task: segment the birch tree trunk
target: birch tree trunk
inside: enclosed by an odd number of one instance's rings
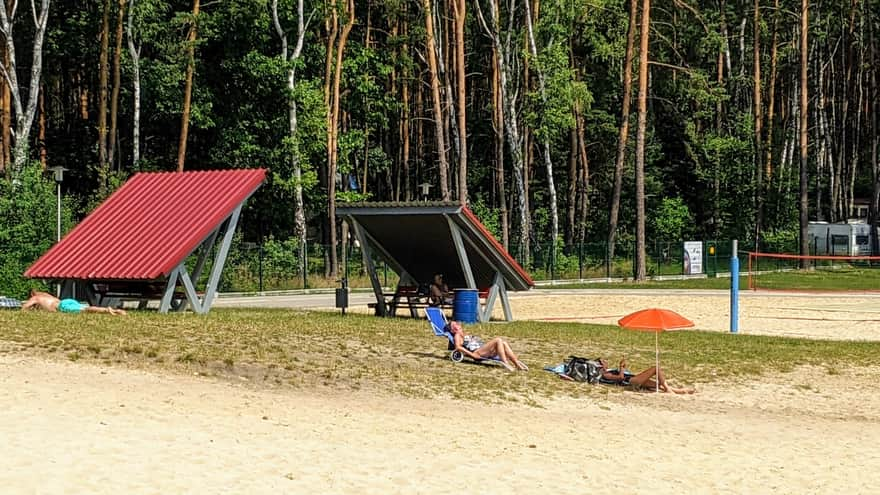
[[[305,267],[306,253],[307,231],[304,210],[302,183],[302,170],[299,152],[297,105],[295,97],[296,83],[296,63],[300,58],[303,46],[305,34],[304,9],[303,0],[297,0],[296,9],[296,36],[292,53],[288,54],[289,48],[287,31],[282,28],[278,14],[278,0],[271,0],[271,10],[273,25],[281,41],[281,58],[288,65],[287,82],[288,130],[292,148],[289,159],[294,186],[294,222],[295,234],[298,238],[300,253],[299,257],[301,270]]]
[[[609,227],[607,241],[606,261],[609,265],[606,271],[610,270],[610,264],[614,261],[615,252],[623,174],[626,160],[626,154],[629,128],[632,82],[632,66],[634,50],[634,42],[637,23],[638,4],[636,0],[629,0],[629,17],[627,35],[627,40],[623,70],[621,122],[619,132],[613,182],[613,186],[609,217]]]
[[[504,40],[502,43],[500,25],[498,0],[490,0],[488,3],[492,22],[491,29],[484,19],[479,2],[475,2],[478,18],[484,30],[490,38],[498,55],[496,69],[499,75],[499,92],[503,109],[504,129],[512,162],[514,181],[517,195],[516,199],[519,212],[519,259],[524,264],[528,264],[529,253],[525,247],[528,243],[529,229],[529,213],[525,205],[525,193],[523,167],[523,142],[518,128],[516,103],[517,99],[516,91],[511,88],[510,72],[510,66],[515,55],[511,47],[513,16],[508,16],[508,23]]]
[[[551,241],[550,248],[552,253],[554,252],[559,229],[558,224],[557,194],[554,179],[553,163],[550,155],[551,151],[549,139],[545,132],[542,138],[542,146],[544,149],[543,157],[547,176],[547,183],[551,220]],[[538,55],[534,33],[534,27],[531,12],[530,0],[524,0],[525,16],[529,49],[532,56],[537,61]],[[547,100],[545,77],[539,64],[536,69],[540,97],[545,104]]]
[[[135,171],[139,170],[140,152],[140,110],[141,102],[140,69],[140,58],[141,44],[136,44],[133,23],[133,15],[135,8],[136,0],[131,0],[129,7],[127,20],[126,31],[127,45],[132,65],[133,102],[132,143],[132,167]]]
[[[646,280],[645,195],[645,147],[647,120],[648,59],[650,20],[650,0],[643,0],[640,39],[639,68],[638,119],[636,154],[635,181],[636,190],[635,194],[636,202],[636,248],[634,264],[634,279],[640,282]]]
[[[499,54],[493,43],[493,52],[492,56],[493,68],[492,92],[493,110],[493,125],[495,133],[495,177],[497,196],[497,203],[500,217],[502,240],[502,244],[505,250],[509,250],[509,217],[507,207],[507,198],[504,173],[504,120],[503,105],[500,91]]]
[[[200,7],[200,0],[193,0],[192,22],[187,39],[187,64],[185,78],[184,96],[181,123],[177,164],[177,171],[180,172],[184,170],[188,137],[188,132],[191,109],[191,102],[195,60],[195,45],[197,37],[198,27],[198,19]]]
[[[15,21],[15,8],[8,14],[5,8],[0,8],[0,34],[4,35],[6,44],[7,66],[2,66],[2,74],[9,87],[15,118],[15,142],[12,152],[12,177],[18,176],[27,162],[29,145],[29,138],[37,110],[38,96],[42,72],[42,51],[47,25],[50,4],[50,0],[40,0],[40,7],[38,11],[32,3],[33,13],[33,19],[35,23],[32,48],[32,61],[27,99],[23,101],[17,77],[17,64],[13,29]]]

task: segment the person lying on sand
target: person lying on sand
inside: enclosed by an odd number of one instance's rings
[[[665,392],[670,392],[678,394],[693,394],[696,390],[684,388],[675,388],[668,385],[663,370],[653,366],[635,375],[626,376],[626,359],[621,359],[617,370],[609,370],[604,359],[597,359],[601,365],[602,373],[602,379],[611,382],[630,385],[637,390],[645,390],[650,391],[658,389],[658,383],[651,379],[656,375],[659,382],[659,390]]]
[[[38,291],[32,289],[30,292],[30,298],[22,304],[21,310],[25,311],[34,308],[42,309],[50,312],[75,313],[85,312],[90,313],[103,313],[115,315],[123,315],[127,313],[123,310],[106,307],[92,306],[80,303],[74,299],[60,299],[46,292]]]
[[[524,363],[520,361],[507,342],[501,338],[497,337],[485,343],[478,337],[465,334],[460,323],[455,321],[449,323],[449,330],[454,338],[455,349],[465,355],[475,360],[492,359],[497,356],[502,364],[510,371],[515,370],[514,366],[518,369],[527,372],[528,368]]]

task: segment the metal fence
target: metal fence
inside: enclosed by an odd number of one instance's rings
[[[225,292],[249,292],[311,288],[327,288],[337,286],[339,277],[347,277],[351,288],[363,288],[371,286],[364,269],[361,250],[355,246],[337,247],[339,270],[335,278],[330,276],[330,247],[319,244],[307,244],[304,258],[300,248],[294,240],[279,241],[270,238],[260,242],[243,242],[237,239],[232,245],[219,289]],[[528,260],[520,256],[518,260],[536,281],[553,280],[623,279],[633,278],[633,265],[634,243],[621,243],[616,246],[614,259],[607,259],[607,244],[599,242],[568,246],[545,244],[530,245]],[[647,245],[646,268],[648,277],[683,275],[685,271],[683,241],[655,241]],[[702,241],[703,271],[708,276],[729,272],[731,241],[727,240]],[[378,270],[380,282],[387,287],[396,284],[398,276],[378,257],[374,262]],[[741,264],[748,259],[743,249],[740,253]],[[511,246],[510,253],[519,253],[517,246]]]

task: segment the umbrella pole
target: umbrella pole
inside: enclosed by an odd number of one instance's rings
[[[658,336],[659,332],[655,331],[655,369],[656,373],[655,382],[656,386],[655,393],[659,393],[659,383],[660,373],[659,360],[659,347]]]

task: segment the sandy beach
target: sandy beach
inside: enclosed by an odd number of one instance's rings
[[[739,329],[742,334],[753,334],[841,340],[880,340],[880,297],[872,295],[822,294],[789,294],[744,292],[740,298],[740,312]],[[576,291],[566,294],[543,295],[541,291],[533,291],[510,299],[516,317],[549,321],[573,321],[614,325],[619,318],[636,310],[651,307],[672,309],[695,322],[695,328],[705,330],[728,331],[730,315],[729,295],[718,291],[653,291],[642,293],[635,291],[594,291],[587,293]],[[502,318],[502,312],[496,311],[495,317]]]
[[[803,369],[759,383],[703,385],[697,395],[684,397],[600,391],[584,399],[556,399],[536,407],[393,397],[377,392],[342,393],[330,390],[261,389],[249,383],[57,361],[7,354],[0,357],[0,440],[0,485],[5,493],[311,493],[318,490],[328,493],[558,493],[574,489],[621,493],[873,493],[880,484],[880,446],[880,396],[873,391],[877,369],[830,375],[823,370]]]

